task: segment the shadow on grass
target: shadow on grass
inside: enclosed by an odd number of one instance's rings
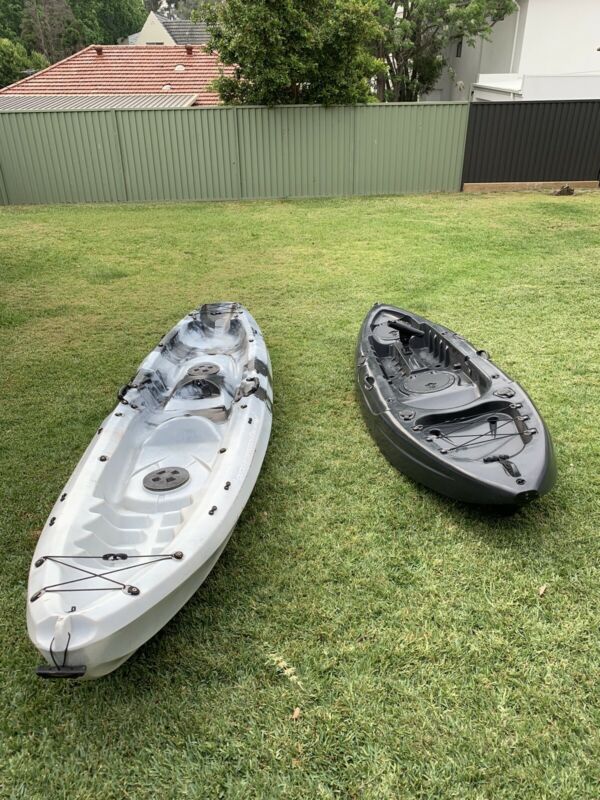
[[[422,501],[431,504],[435,514],[447,515],[449,523],[494,547],[502,549],[510,548],[531,553],[542,544],[543,531],[549,528],[555,519],[550,499],[546,496],[521,505],[510,506],[473,504],[444,497],[433,490],[411,481],[411,485],[418,488]]]

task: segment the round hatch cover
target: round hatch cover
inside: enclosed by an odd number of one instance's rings
[[[194,377],[204,377],[212,375],[219,373],[220,369],[218,365],[210,363],[202,363],[196,365],[189,368],[187,372],[188,375]]]
[[[405,392],[418,394],[438,392],[446,389],[453,385],[456,379],[454,374],[444,371],[428,371],[410,375],[402,381],[402,387]]]
[[[167,467],[152,471],[145,476],[143,480],[143,487],[151,491],[162,492],[176,489],[187,483],[190,477],[189,473],[185,468],[179,467]]]
[[[382,321],[377,323],[373,328],[373,333],[378,340],[382,342],[398,341],[399,337],[398,330],[389,326],[397,318],[393,317],[386,318]]]

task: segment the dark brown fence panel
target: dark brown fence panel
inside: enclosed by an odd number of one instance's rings
[[[463,184],[472,183],[597,180],[600,175],[600,100],[565,101],[473,103],[470,107],[462,180]]]

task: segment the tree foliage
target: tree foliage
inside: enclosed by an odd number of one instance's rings
[[[177,0],[174,4],[174,9],[177,16],[184,19],[190,19],[198,9],[200,5],[200,0]]]
[[[51,62],[65,57],[82,46],[82,39],[81,30],[71,9],[65,0],[26,0],[23,12],[21,32],[21,39],[27,48],[40,52]]]
[[[489,38],[494,24],[517,9],[513,0],[379,0],[378,15],[382,33],[376,45],[376,53],[386,61],[387,75],[378,78],[378,95],[380,100],[401,101],[416,101],[420,95],[432,90],[442,74],[445,64],[444,52],[452,42],[463,38],[467,44],[474,44],[477,37]]]
[[[38,70],[48,66],[47,60],[39,53],[28,54],[26,49],[21,43],[12,41],[6,38],[0,38],[0,87],[4,87],[24,78],[27,70]]]
[[[24,0],[0,0],[0,38],[6,38],[16,42],[20,35],[22,15],[23,13]]]
[[[140,30],[146,18],[146,14],[142,0],[102,0],[97,3],[96,17],[98,26],[102,36],[102,42],[107,44],[115,43],[121,38]],[[89,0],[84,1],[89,4]]]
[[[0,0],[0,36],[22,44],[28,49],[41,52],[51,61],[55,61],[91,43],[111,44],[141,28],[146,16],[143,0]]]
[[[253,103],[269,105],[306,103],[342,104],[368,101],[370,91],[369,80],[382,66],[370,52],[370,43],[380,34],[372,0],[237,0],[228,0],[223,3],[206,2],[201,5],[197,17],[206,20],[210,35],[209,47],[218,53],[223,64],[234,66],[234,76],[222,76],[214,83],[224,103]]]
[[[144,5],[147,11],[159,12],[163,14],[168,13],[170,6],[178,18],[189,19],[194,11],[198,9],[201,0],[144,0]]]

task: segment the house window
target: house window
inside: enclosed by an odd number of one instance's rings
[[[458,41],[456,49],[456,57],[459,58],[462,56],[463,39],[462,38]]]

